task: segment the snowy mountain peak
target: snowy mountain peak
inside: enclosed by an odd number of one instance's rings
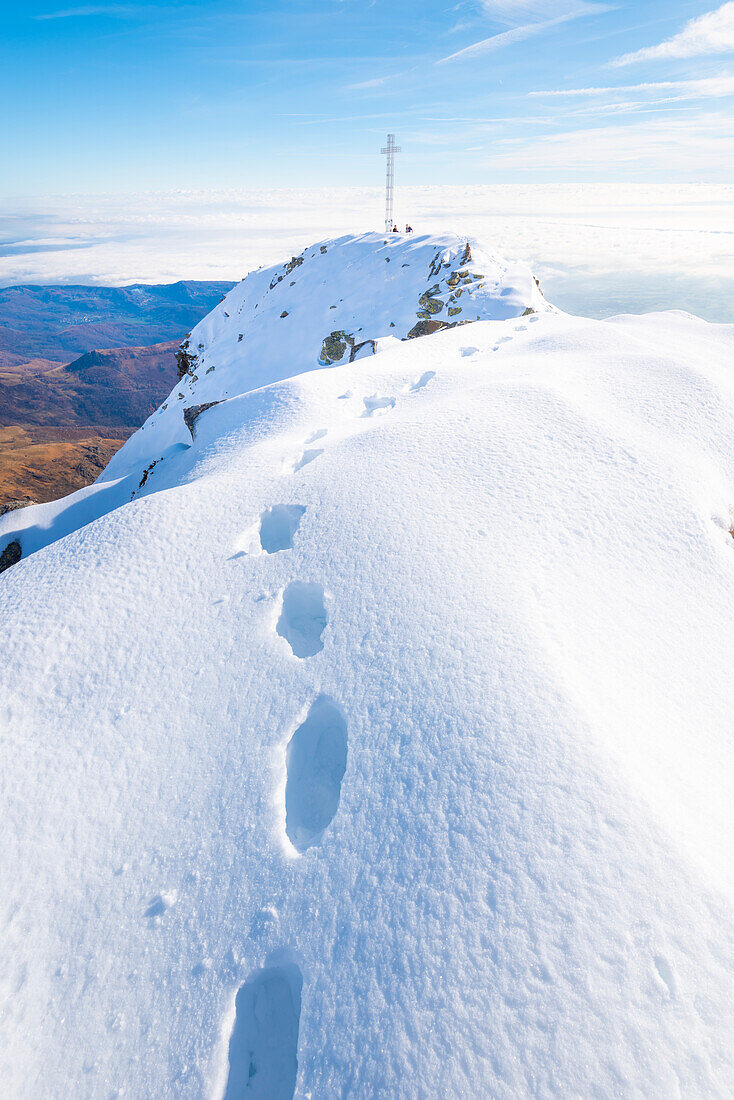
[[[350,363],[390,347],[394,341],[411,339],[480,320],[503,320],[550,309],[530,271],[524,265],[507,263],[474,240],[448,234],[418,237],[371,233],[316,243],[284,263],[249,273],[193,330],[183,343],[178,357],[180,379],[171,396],[112,461],[104,480],[143,466],[171,445],[189,443],[195,414],[217,402],[308,371]]]

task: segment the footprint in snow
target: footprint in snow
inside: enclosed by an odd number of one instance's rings
[[[302,518],[306,510],[305,506],[297,505],[272,505],[261,514],[259,538],[262,550],[269,554],[293,548],[293,539]]]
[[[325,831],[333,820],[339,807],[341,788],[347,765],[347,724],[339,708],[328,697],[321,695],[314,701],[305,720],[294,733],[286,749],[285,828],[289,841],[298,852],[303,853],[311,846],[319,844]]]
[[[293,581],[283,590],[281,611],[276,627],[277,634],[286,639],[296,657],[302,659],[313,656],[323,650],[322,634],[327,624],[327,614],[324,601],[324,590],[320,583]]]
[[[424,372],[409,388],[410,392],[416,392],[424,388],[435,376],[436,372],[428,370]]]
[[[661,955],[655,955],[653,960],[657,976],[666,988],[670,998],[674,1000],[677,990],[677,985],[673,971],[667,959]]]
[[[144,916],[156,924],[160,923],[160,920],[169,908],[174,905],[177,899],[177,895],[175,891],[159,894],[151,898],[144,912]]]
[[[300,968],[295,963],[288,962],[281,965],[270,965],[252,974],[236,994],[234,1023],[228,1047],[228,1075],[223,1100],[238,1100],[246,1096],[259,1100],[291,1100],[295,1092],[298,1070],[298,1045],[303,979]]]
[[[300,458],[295,464],[293,468],[294,473],[300,470],[324,453],[322,448],[306,448],[303,452]]]
[[[472,356],[478,352],[479,348],[473,347],[468,346],[466,347],[460,347],[460,355],[463,357],[468,357]]]
[[[375,395],[363,399],[365,408],[361,417],[371,417],[377,411],[395,407],[396,401],[395,397],[381,397]]]

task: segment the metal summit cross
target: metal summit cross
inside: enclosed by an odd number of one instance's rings
[[[387,145],[381,149],[381,153],[387,155],[386,176],[386,203],[385,232],[391,232],[393,228],[394,170],[394,160],[395,154],[401,152],[401,147],[395,145],[395,134],[387,134]]]

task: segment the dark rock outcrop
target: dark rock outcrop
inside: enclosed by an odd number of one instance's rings
[[[468,319],[454,322],[442,321],[432,317],[429,319],[421,319],[408,333],[406,339],[412,339],[426,335],[430,335],[440,330],[447,329],[471,323]]]
[[[323,365],[329,365],[340,361],[344,356],[348,346],[353,349],[354,345],[354,337],[343,330],[335,330],[330,333],[330,335],[324,338],[319,358],[319,362]]]
[[[218,400],[197,405],[186,407],[183,411],[183,415],[184,421],[194,440],[194,426],[200,415],[209,409],[223,402]]]
[[[11,500],[3,502],[0,506],[0,517],[12,511],[32,505],[37,502],[29,497],[24,499]]]
[[[372,339],[368,339],[352,346],[350,352],[349,362],[352,363],[357,358],[360,351],[369,345],[371,348],[371,354],[375,354],[376,348],[376,342]]]
[[[188,374],[193,374],[197,361],[197,355],[189,352],[189,342],[187,338],[183,342],[180,347],[176,352],[176,358],[178,370],[178,381]]]
[[[22,557],[22,549],[19,540],[14,540],[6,545],[0,556],[0,574],[19,562]]]

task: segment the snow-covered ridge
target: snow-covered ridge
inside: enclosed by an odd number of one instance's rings
[[[327,367],[350,363],[393,347],[399,342],[481,320],[503,320],[551,310],[529,269],[520,264],[509,264],[475,240],[449,234],[416,237],[373,233],[319,242],[286,262],[250,273],[185,338],[179,356],[180,381],[169,396],[112,459],[95,484],[52,504],[32,506],[0,520],[0,562],[10,564],[115,508],[170,481],[166,474],[180,477],[180,465],[169,462],[189,449],[198,417],[213,406],[275,382]]]
[[[184,411],[217,402],[308,371],[351,362],[383,350],[396,340],[410,339],[479,320],[502,320],[549,309],[532,274],[523,264],[509,264],[474,240],[456,236],[409,236],[373,233],[319,242],[286,262],[248,274],[194,329],[184,342],[179,359],[181,380],[168,399],[113,459],[102,479],[113,479],[173,444],[191,442]]]
[[[35,516],[19,537],[47,541],[0,577],[0,618],[7,641],[0,666],[0,889],[4,935],[0,939],[0,1081],[13,1098],[143,1096],[175,1100],[332,1097],[714,1097],[734,1095],[734,860],[733,779],[734,553],[734,330],[677,313],[594,322],[516,301],[512,314],[405,340],[376,336],[378,352],[318,367],[323,317],[294,357],[295,373],[255,389],[257,363],[278,371],[282,308],[274,298],[261,356],[226,359],[241,343],[222,302],[203,347],[204,372],[181,380],[190,396],[149,420],[129,470]],[[316,256],[261,290],[266,303]],[[210,406],[188,428],[178,409]],[[347,298],[343,279],[322,295]],[[219,376],[220,391],[192,392]]]

